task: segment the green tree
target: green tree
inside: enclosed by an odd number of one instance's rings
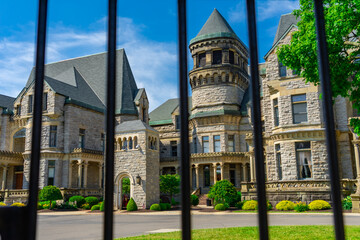
[[[172,199],[174,193],[175,194],[176,194],[180,192],[180,177],[178,174],[172,175],[168,174],[166,175],[160,175],[160,192],[165,194],[169,194],[170,195],[170,199]]]
[[[129,194],[130,192],[130,179],[128,178],[123,178],[122,183],[122,193],[125,194]]]
[[[348,97],[353,104],[354,108],[360,111],[360,62],[359,64],[360,48],[359,38],[360,30],[360,0],[324,0],[324,10],[326,31],[328,47],[331,83],[333,96],[337,96]],[[283,45],[277,51],[280,62],[301,74],[305,79],[306,82],[310,82],[316,85],[319,84],[319,77],[317,55],[317,49],[316,32],[313,0],[300,0],[300,9],[292,11],[299,20],[298,25],[298,30],[293,33],[290,45]],[[360,133],[360,120],[352,120],[351,125]]]
[[[46,186],[40,191],[39,196],[39,200],[42,201],[50,201],[50,210],[52,207],[52,201],[54,201],[63,199],[63,197],[61,193],[60,189],[55,186],[49,185],[50,186]]]
[[[208,195],[209,198],[214,199],[215,204],[222,203],[226,203],[230,205],[230,206],[234,206],[237,202],[241,200],[241,194],[238,194],[233,184],[227,180],[220,180],[222,181],[217,181],[211,188]]]

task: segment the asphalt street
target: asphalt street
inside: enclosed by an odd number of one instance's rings
[[[74,239],[78,240],[85,239],[89,240],[102,239],[103,218],[103,214],[94,214],[90,213],[82,214],[68,214],[51,214],[47,215],[39,214],[38,219],[37,239],[42,240],[47,240]],[[172,231],[180,228],[180,215],[176,214],[172,215],[136,214],[117,214],[114,215],[114,238],[140,235],[155,232],[159,232]],[[257,226],[257,214],[235,213],[232,214],[226,213],[224,214],[210,214],[192,215],[192,223],[193,229],[217,228],[246,226]],[[331,225],[333,221],[332,215],[328,214],[269,214],[269,225]],[[345,215],[345,224],[350,225],[360,225],[360,215]]]

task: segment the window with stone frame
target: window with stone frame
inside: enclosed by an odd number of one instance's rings
[[[278,99],[276,98],[274,99],[273,100],[273,106],[274,122],[274,126],[279,126],[279,112],[278,103]]]
[[[28,112],[27,110],[28,113],[32,113],[33,107],[33,95],[29,95],[28,98],[28,110],[27,108]]]
[[[230,64],[234,64],[235,57],[234,56],[234,52],[230,50],[229,53],[229,62]]]
[[[56,147],[57,139],[57,126],[53,125],[51,125],[50,128],[50,134],[49,143],[49,147]]]
[[[228,151],[231,152],[235,152],[234,136],[235,135],[228,135]]]
[[[180,128],[180,115],[176,115],[175,118],[175,126],[176,130],[179,130]]]
[[[282,77],[286,77],[287,75],[287,70],[285,64],[284,66],[281,62],[277,63],[279,64],[279,76]]]
[[[278,171],[277,170],[278,174],[278,180],[282,180],[282,170],[281,153],[280,144],[275,144],[275,148],[276,160],[277,167]]]
[[[307,115],[307,107],[306,94],[303,94],[299,95],[295,95],[291,96],[292,102],[292,107],[293,123],[296,124],[297,124],[309,121],[308,120]]]
[[[42,102],[43,100],[42,105],[43,111],[46,111],[47,109],[48,94],[47,93],[43,93],[43,97]]]
[[[296,156],[298,168],[298,175],[299,179],[310,179],[313,177],[312,174],[312,164],[311,151],[310,142],[297,142],[296,144],[295,142]]]
[[[177,146],[177,141],[172,141],[170,142],[171,148],[171,156],[176,157],[177,157],[178,154],[176,153],[178,152],[177,149],[178,151]]]
[[[48,180],[47,185],[54,185],[55,171],[55,160],[48,160]]]
[[[198,152],[197,147],[197,139],[195,136],[193,139],[193,148],[194,146],[193,150],[194,148],[194,153],[197,153]]]
[[[213,137],[214,145],[214,152],[219,152],[221,151],[220,136],[221,135],[216,135]]]
[[[85,146],[85,129],[79,129],[79,137],[78,148],[84,148]]]
[[[202,147],[203,153],[209,153],[209,136],[203,136],[202,139]]]
[[[216,50],[212,52],[212,64],[221,64],[222,62],[222,50]]]
[[[199,53],[198,56],[198,67],[202,67],[206,65],[206,54],[205,52],[203,53]]]

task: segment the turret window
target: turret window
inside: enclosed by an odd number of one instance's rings
[[[234,64],[234,52],[233,51],[229,51],[229,62],[230,64]]]
[[[222,62],[222,51],[220,50],[215,50],[217,51],[213,51],[213,55],[212,64],[221,64]]]
[[[205,66],[206,62],[206,54],[204,53],[200,53],[198,56],[199,60],[198,58],[198,67],[202,67]]]

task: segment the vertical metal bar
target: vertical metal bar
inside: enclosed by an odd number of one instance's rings
[[[337,149],[335,131],[334,116],[332,104],[332,95],[330,77],[330,73],[328,55],[326,37],[324,16],[323,1],[319,0],[314,0],[317,36],[318,48],[318,57],[320,80],[323,97],[323,107],[325,127],[328,158],[331,186],[331,194],[333,203],[335,230],[336,239],[341,240],[345,239],[344,227],[341,200],[341,190],[339,173],[338,168]]]
[[[180,100],[180,117],[181,127],[180,125],[181,143],[181,195],[182,217],[181,221],[182,227],[182,239],[191,240],[191,226],[190,203],[190,156],[189,141],[188,100],[188,85],[187,78],[188,80],[187,65],[187,43],[186,8],[186,0],[178,0],[178,22],[179,66],[179,78]]]
[[[252,104],[252,117],[253,127],[255,160],[256,168],[257,187],[258,209],[258,215],[260,239],[264,240],[268,240],[268,231],[267,208],[265,184],[264,154],[263,149],[262,125],[261,118],[260,91],[258,64],[257,32],[256,25],[256,21],[255,0],[247,0],[247,9],[248,29],[249,39],[250,61],[251,86]]]
[[[115,120],[116,76],[116,36],[117,4],[117,0],[109,0],[108,3],[108,42],[107,65],[107,100],[106,123],[106,141],[105,164],[105,197],[104,201],[105,205],[104,228],[104,240],[113,240],[113,211],[114,197],[113,193],[114,187],[114,142]]]
[[[29,193],[27,208],[28,217],[27,222],[28,239],[35,240],[36,238],[37,209],[38,192],[39,184],[39,168],[40,156],[41,140],[42,118],[42,105],[43,85],[44,73],[45,53],[46,37],[47,15],[47,0],[39,0],[38,20],[37,31],[36,65],[35,68],[35,85],[34,100],[33,123],[32,132],[31,155],[30,170]]]

